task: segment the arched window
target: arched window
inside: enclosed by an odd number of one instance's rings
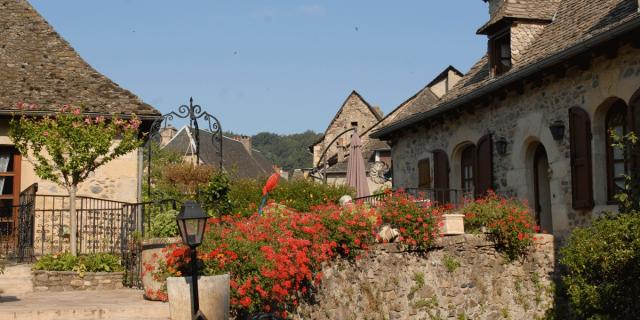
[[[614,142],[611,136],[611,132],[615,132],[619,137],[627,133],[627,109],[626,104],[622,101],[618,101],[611,106],[607,114],[605,120],[606,149],[607,165],[607,193],[609,201],[614,201],[616,195],[624,188],[625,180],[624,175],[628,173],[628,166],[625,160],[624,149],[611,146]]]
[[[474,181],[475,173],[475,145],[469,145],[462,150],[461,157],[461,161],[460,165],[461,173],[461,184],[462,190],[466,193],[473,193],[475,184]]]

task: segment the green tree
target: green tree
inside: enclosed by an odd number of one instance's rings
[[[80,108],[72,108],[66,105],[52,116],[36,117],[24,114],[11,120],[9,134],[17,149],[33,163],[36,174],[42,179],[51,181],[66,189],[70,198],[69,210],[70,214],[70,248],[73,255],[77,255],[77,245],[76,241],[77,233],[76,208],[75,202],[78,185],[87,179],[90,174],[106,163],[136,149],[141,145],[141,141],[138,137],[138,128],[141,122],[134,114],[129,120],[123,120],[114,115],[110,119],[100,116],[93,118],[82,115]]]

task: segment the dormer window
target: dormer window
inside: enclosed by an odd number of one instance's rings
[[[489,41],[489,57],[492,74],[496,76],[500,75],[510,70],[512,66],[511,45],[510,37],[510,33],[508,30],[493,37]]]

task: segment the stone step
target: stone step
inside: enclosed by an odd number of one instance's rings
[[[131,319],[144,320],[169,320],[169,307],[167,303],[149,301],[142,299],[142,290],[126,289],[116,289],[118,290],[47,292],[37,292],[15,296],[0,295],[0,320],[60,320],[64,319],[75,320],[127,320]]]
[[[6,267],[4,274],[0,275],[0,294],[7,296],[12,296],[25,294],[33,291],[33,286],[31,270],[32,265],[28,264],[21,264],[17,265],[11,265]]]

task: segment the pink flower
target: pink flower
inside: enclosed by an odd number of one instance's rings
[[[91,124],[92,122],[90,118],[88,117],[86,118],[85,118],[84,122],[87,124]]]
[[[48,131],[44,131],[43,134],[43,136],[47,137],[49,135]]]
[[[81,113],[79,108],[76,108],[73,110],[73,114],[76,115],[80,115],[80,113]]]
[[[95,123],[100,123],[104,122],[105,118],[102,116],[98,116],[97,118],[96,116]]]

